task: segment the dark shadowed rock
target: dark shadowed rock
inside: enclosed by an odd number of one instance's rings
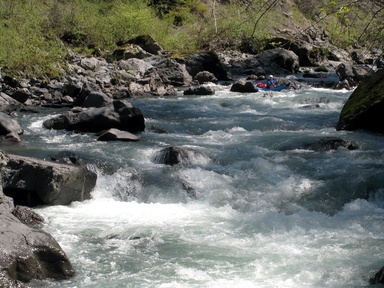
[[[258,90],[253,83],[254,82],[242,80],[239,80],[231,86],[230,91],[235,92],[250,93],[254,92],[258,92]]]
[[[48,278],[60,280],[69,278],[74,276],[75,272],[69,260],[57,242],[48,234],[42,231],[35,230],[23,224],[13,215],[9,213],[0,205],[0,217],[1,221],[0,230],[0,245],[2,248],[0,252],[0,270],[5,274],[6,278],[24,282],[28,282],[34,279],[44,279]]]
[[[10,96],[14,99],[21,103],[25,103],[29,98],[31,94],[29,90],[25,88],[24,88],[16,90],[14,93],[13,92]]]
[[[178,61],[185,63],[187,70],[192,77],[196,76],[199,72],[206,71],[210,72],[219,80],[229,80],[228,74],[225,70],[218,56],[215,52],[209,51],[202,51],[204,52],[190,53],[186,53],[179,56]]]
[[[112,103],[112,99],[109,96],[102,92],[97,91],[95,92],[91,92],[84,100],[83,107],[87,108],[92,107],[97,107],[95,108],[104,107],[108,105],[108,104]]]
[[[154,155],[153,160],[155,163],[162,164],[170,165],[183,164],[192,164],[195,162],[195,158],[203,156],[202,153],[190,148],[170,146],[159,151]]]
[[[384,267],[383,267],[369,280],[371,281],[369,281],[371,285],[382,284],[384,284]]]
[[[144,117],[140,109],[132,107],[125,107],[116,109],[115,107],[102,107],[100,108],[94,108],[74,109],[65,112],[61,115],[55,118],[47,120],[43,123],[44,127],[48,129],[52,129],[63,130],[61,129],[86,132],[99,132],[113,128],[114,128],[133,133],[141,132],[145,130]]]
[[[3,180],[4,193],[14,199],[15,203],[19,205],[32,206],[41,204],[60,205],[67,205],[74,201],[81,201],[91,198],[90,194],[96,183],[97,175],[83,167],[65,164],[61,164],[33,158],[7,154],[7,165],[2,169],[1,173]]]
[[[136,37],[127,41],[126,43],[130,44],[134,44],[138,45],[144,50],[149,53],[157,55],[161,51],[163,50],[159,43],[155,41],[155,39],[150,35],[140,35]]]
[[[197,87],[191,87],[184,91],[183,94],[186,95],[213,95],[215,94],[215,90],[213,88],[206,86],[201,86]]]
[[[374,74],[374,75],[363,80],[351,95],[345,104],[341,112],[337,127],[338,130],[353,130],[362,129],[375,132],[384,133],[384,127],[384,69]]]

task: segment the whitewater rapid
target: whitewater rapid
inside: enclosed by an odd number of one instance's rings
[[[43,121],[60,112],[50,110],[38,115],[25,115],[22,120],[25,131],[25,146],[10,149],[21,154],[43,158],[61,151],[70,151],[93,157],[113,167],[108,175],[98,171],[98,182],[90,200],[65,206],[39,207],[35,210],[46,218],[44,229],[55,237],[69,257],[76,270],[76,277],[65,281],[34,281],[32,287],[278,287],[364,287],[368,285],[369,277],[384,265],[384,167],[383,163],[384,145],[383,136],[362,132],[335,131],[335,127],[340,111],[351,92],[326,89],[313,89],[268,93],[232,93],[228,86],[212,85],[217,92],[213,96],[184,96],[131,99],[134,105],[142,110],[146,121],[146,131],[140,135],[141,142],[98,142],[92,134],[76,134],[64,131],[47,131],[41,125]],[[305,142],[330,136],[349,139],[359,144],[359,149],[352,151],[344,149],[319,153],[295,147]],[[152,158],[161,149],[170,146],[189,148],[201,152],[187,165],[182,164],[171,166],[155,163]],[[181,183],[186,183],[196,191],[196,197],[191,199]]]

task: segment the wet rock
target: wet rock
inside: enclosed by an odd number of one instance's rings
[[[215,90],[213,88],[205,86],[201,86],[197,87],[191,87],[184,91],[183,94],[186,95],[213,95],[215,94]]]
[[[96,139],[99,141],[119,141],[134,142],[141,141],[139,137],[133,134],[126,131],[122,131],[114,128],[111,128],[98,134],[99,137]]]
[[[0,244],[2,248],[0,254],[0,268],[6,278],[24,282],[28,282],[34,279],[43,279],[50,278],[59,280],[67,279],[74,276],[75,272],[69,260],[57,242],[47,233],[30,228],[22,223],[14,216],[1,209],[0,204],[0,217],[2,225],[0,225]]]
[[[96,183],[96,174],[82,167],[78,167],[73,165],[61,164],[43,160],[27,157],[7,154],[7,164],[1,171],[3,181],[4,193],[13,198],[17,205],[32,206],[41,204],[60,205],[67,205],[74,201],[82,201],[90,198],[90,194]]]
[[[96,161],[92,155],[87,155],[76,152],[66,151],[62,151],[56,154],[48,156],[48,161],[53,161],[59,163],[72,164],[77,166],[81,166],[89,170],[94,171],[99,171],[104,174],[111,175],[116,172],[116,168],[109,162],[97,160]]]
[[[369,281],[371,285],[382,284],[384,284],[384,267],[383,267],[369,280],[371,281]]]
[[[12,213],[19,221],[28,226],[32,228],[41,228],[44,222],[45,221],[43,217],[38,214],[28,207],[24,206],[17,205],[13,211],[12,212]]]
[[[192,149],[188,148],[171,146],[166,148],[162,149],[154,155],[153,160],[155,163],[162,164],[170,165],[183,164],[192,164],[193,162],[192,158],[201,155],[201,153]]]
[[[145,130],[144,117],[140,109],[127,107],[116,110],[114,107],[102,107],[100,108],[92,108],[74,109],[65,112],[61,115],[55,118],[47,120],[43,123],[44,127],[48,129],[81,131],[84,132],[99,132],[113,128],[114,128],[133,133],[141,132]]]
[[[27,287],[26,283],[34,279],[47,279],[47,278],[60,280],[67,279],[74,276],[75,272],[69,260],[60,246],[49,234],[35,229],[41,225],[44,220],[41,216],[26,207],[16,206],[15,208],[11,198],[4,195],[2,187],[0,185],[0,244],[1,248],[0,255],[0,287],[22,288]],[[1,151],[1,166],[6,165],[6,156]]]
[[[234,92],[249,93],[258,92],[258,90],[253,83],[254,82],[242,80],[239,80],[233,84],[230,89],[230,91]]]
[[[311,150],[317,152],[324,152],[329,151],[336,150],[340,148],[344,148],[350,150],[355,150],[359,148],[358,145],[354,142],[350,140],[341,138],[333,137],[326,137],[312,142],[308,142],[301,145],[299,145],[295,147],[285,147],[280,150],[286,151],[284,150],[304,149]]]

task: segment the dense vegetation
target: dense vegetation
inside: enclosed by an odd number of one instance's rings
[[[342,0],[336,1],[324,0],[238,0],[17,0],[0,0],[0,69],[16,75],[22,73],[29,76],[55,76],[63,72],[64,63],[70,49],[86,54],[97,53],[109,53],[118,43],[142,34],[150,34],[166,49],[233,49],[258,52],[268,38],[278,35],[281,30],[287,29],[303,31],[312,25],[319,25],[327,31],[333,44],[343,47],[358,45],[380,47],[384,38],[384,0]]]

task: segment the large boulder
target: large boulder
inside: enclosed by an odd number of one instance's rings
[[[149,63],[144,60],[140,59],[132,58],[131,59],[123,60],[118,61],[117,65],[120,69],[125,71],[127,74],[128,78],[133,78],[131,79],[137,80],[141,79],[147,71],[154,67]]]
[[[0,205],[0,245],[2,248],[0,252],[0,270],[2,274],[7,276],[7,278],[24,282],[28,282],[34,279],[42,279],[51,278],[61,280],[74,276],[75,272],[69,260],[57,242],[47,233],[30,228],[19,221],[19,220]]]
[[[152,70],[148,71],[145,75],[146,77],[150,77],[152,73],[154,73],[159,76],[163,84],[167,84],[175,86],[188,86],[192,81],[192,76],[188,72],[185,65],[177,62],[176,60],[168,58],[158,56],[154,56],[146,59],[146,61],[154,67]]]
[[[23,133],[23,130],[21,126],[16,119],[15,119],[8,115],[4,113],[0,112],[0,135],[6,135],[10,133],[21,134]]]
[[[231,86],[230,91],[234,92],[249,93],[258,92],[258,90],[252,81],[246,81],[242,79],[236,82]]]
[[[184,95],[213,95],[215,94],[215,90],[212,88],[208,86],[200,86],[196,87],[191,87],[184,91],[183,94]]]
[[[73,276],[75,272],[69,260],[57,242],[48,234],[42,231],[36,230],[44,220],[41,216],[26,207],[16,206],[15,208],[12,198],[8,197],[4,195],[2,185],[0,185],[0,287],[27,287],[23,283],[28,282],[34,279],[45,279],[47,278],[61,280],[69,278]],[[0,166],[6,165],[6,156],[1,152],[0,157]],[[0,184],[2,179],[0,174]]]
[[[263,68],[266,74],[290,74],[297,73],[300,67],[299,64],[299,59],[297,55],[293,52],[282,48],[278,48],[276,49],[270,50],[257,55],[256,58],[258,62]]]
[[[245,54],[230,56],[222,56],[224,59],[224,63],[226,63],[226,68],[231,74],[236,75],[251,75],[264,76],[270,74],[291,74],[299,72],[299,59],[297,55],[293,52],[285,49],[279,48],[275,49],[266,51],[262,53],[255,55],[243,55]]]
[[[163,50],[162,48],[156,40],[150,35],[140,35],[136,37],[127,41],[126,44],[133,44],[138,45],[144,50],[149,53],[157,55],[158,54]]]
[[[350,88],[359,84],[365,77],[370,76],[374,74],[374,71],[370,66],[366,65],[354,65],[347,63],[342,63],[336,67],[336,73],[338,76],[340,81],[336,87],[337,88],[346,88],[344,87]]]
[[[362,81],[349,98],[345,104],[341,112],[337,127],[338,130],[353,130],[362,129],[375,132],[384,133],[384,127],[384,69],[378,71],[378,72]]]
[[[229,77],[222,64],[221,61],[216,53],[211,51],[201,51],[203,52],[189,53],[185,53],[172,56],[180,62],[185,64],[187,70],[192,77],[195,77],[199,72],[206,71],[210,72],[214,75],[216,79],[221,80],[229,80]]]
[[[95,186],[97,177],[96,174],[88,170],[84,167],[79,167],[74,165],[62,164],[28,157],[6,154],[7,164],[1,171],[3,181],[4,193],[13,198],[16,204],[31,206],[42,204],[57,205],[67,205],[74,201],[82,201],[91,198],[91,192]]]
[[[110,105],[110,106],[98,108],[79,108],[64,112],[63,114],[55,118],[47,120],[43,123],[44,127],[48,129],[79,131],[84,132],[99,132],[113,128],[134,133],[141,132],[145,130],[144,117],[139,108],[135,108],[127,104],[128,105],[122,106]]]
[[[84,99],[83,106],[84,107],[96,107],[96,108],[100,107],[104,107],[112,103],[112,99],[109,96],[102,92],[92,92]]]

